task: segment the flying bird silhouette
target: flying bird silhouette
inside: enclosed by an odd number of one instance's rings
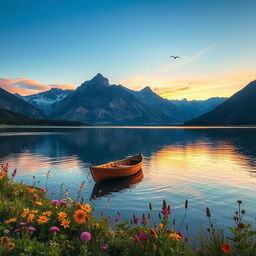
[[[173,59],[182,58],[179,56],[170,56],[170,58],[175,58]]]

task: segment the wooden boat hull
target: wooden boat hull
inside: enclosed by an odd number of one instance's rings
[[[125,159],[114,162],[111,162],[106,164],[95,166],[91,166],[90,169],[95,182],[100,182],[100,181],[113,179],[130,176],[135,174],[140,171],[143,165],[143,157],[140,153],[140,155],[136,155]]]

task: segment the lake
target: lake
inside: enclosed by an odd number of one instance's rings
[[[118,209],[123,219],[130,220],[133,213],[139,216],[144,212],[148,212],[148,205],[151,201],[156,221],[161,208],[162,200],[166,199],[171,206],[172,216],[177,219],[178,227],[184,212],[184,200],[189,199],[188,215],[185,222],[189,227],[189,232],[193,232],[208,224],[204,209],[208,206],[211,210],[215,222],[220,225],[231,225],[237,207],[236,200],[243,200],[242,208],[246,209],[246,219],[254,224],[256,209],[256,129],[251,127],[245,128],[207,128],[157,127],[149,128],[138,127],[72,128],[0,128],[0,163],[8,163],[11,170],[18,168],[16,180],[31,184],[35,181],[38,187],[47,187],[49,191],[48,196],[57,199],[62,197],[64,191],[68,190],[70,196],[76,198],[81,183],[85,180],[85,188],[82,194],[84,201],[89,201],[96,210],[98,216],[102,211],[108,216],[115,217]],[[89,166],[99,164],[124,158],[141,152],[144,156],[144,163],[143,172],[126,179],[112,181],[101,184],[95,184],[89,170]],[[50,176],[47,182],[46,174],[50,169]]]

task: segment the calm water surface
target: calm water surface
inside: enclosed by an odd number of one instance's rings
[[[116,210],[120,211],[123,219],[130,219],[133,213],[140,215],[147,211],[149,202],[153,203],[153,210],[156,217],[160,211],[162,199],[166,199],[171,204],[172,216],[180,220],[183,215],[184,200],[189,199],[188,216],[185,223],[189,225],[190,233],[206,225],[205,208],[209,205],[214,219],[219,225],[232,224],[232,218],[236,209],[236,199],[244,200],[243,206],[247,213],[247,220],[254,222],[256,215],[256,129],[252,128],[204,129],[187,129],[179,128],[175,129],[153,128],[22,128],[0,128],[0,163],[8,162],[11,169],[18,168],[17,180],[32,184],[34,175],[39,187],[46,187],[46,172],[51,169],[51,175],[48,181],[49,196],[53,198],[62,198],[60,186],[62,183],[63,190],[68,189],[70,195],[76,198],[80,183],[85,180],[84,200],[90,200],[96,210],[96,214],[103,212],[107,215],[116,216]],[[124,158],[137,153],[141,153],[145,156],[143,172],[133,177],[99,184],[95,184],[89,171],[89,166]]]

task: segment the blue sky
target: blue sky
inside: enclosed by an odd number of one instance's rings
[[[0,0],[1,15],[0,20],[0,54],[1,58],[0,69],[0,85],[12,92],[16,91],[23,94],[34,93],[54,86],[65,87],[76,87],[99,72],[108,77],[111,83],[120,83],[132,89],[139,89],[149,85],[159,94],[169,98],[203,99],[213,96],[229,96],[252,80],[256,78],[256,14],[256,2],[235,0],[200,1],[194,0],[188,1],[159,1],[94,0],[90,1],[24,0]],[[182,58],[175,61],[169,58],[170,55],[180,55]]]

